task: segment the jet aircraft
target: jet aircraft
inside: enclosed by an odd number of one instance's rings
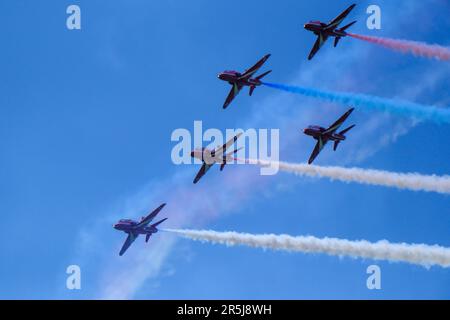
[[[307,30],[312,32],[317,35],[317,39],[308,57],[310,61],[328,39],[330,37],[334,37],[334,47],[336,47],[342,37],[348,36],[346,30],[357,21],[354,21],[341,28],[337,29],[342,22],[353,9],[357,5],[353,4],[343,12],[329,23],[325,23],[320,21],[311,21],[303,26]]]
[[[158,232],[157,226],[168,219],[165,218],[151,225],[149,225],[166,204],[164,203],[152,212],[147,216],[141,218],[141,221],[136,221],[129,219],[122,219],[117,222],[113,227],[117,230],[122,231],[128,234],[128,236],[120,251],[119,255],[122,256],[125,252],[130,246],[137,238],[141,234],[146,236],[145,240],[147,243],[151,235]]]
[[[236,149],[232,152],[226,153],[227,149],[231,147],[238,139],[243,133],[239,133],[233,138],[228,141],[223,145],[213,150],[211,150],[204,148],[193,150],[191,153],[191,157],[199,159],[203,162],[202,166],[200,169],[193,182],[195,184],[199,181],[212,166],[217,163],[220,164],[220,171],[222,171],[227,163],[235,160],[234,155],[241,149]]]
[[[228,106],[238,94],[244,86],[249,86],[249,95],[251,96],[256,86],[260,86],[262,84],[261,79],[271,72],[270,70],[260,75],[253,78],[254,74],[258,71],[267,60],[270,56],[270,54],[267,54],[253,66],[247,70],[243,73],[236,71],[225,71],[219,74],[218,77],[220,80],[227,81],[232,87],[229,93],[223,106],[225,110]]]
[[[319,126],[310,126],[302,131],[307,135],[313,137],[317,142],[313,151],[308,161],[308,164],[311,164],[322,150],[328,141],[334,141],[334,145],[333,149],[335,152],[340,142],[345,140],[346,138],[345,134],[352,129],[356,125],[353,125],[337,133],[336,132],[342,125],[352,112],[353,112],[354,108],[352,108],[349,110],[327,129]]]

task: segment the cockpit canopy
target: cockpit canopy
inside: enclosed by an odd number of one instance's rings
[[[311,24],[320,25],[323,23],[320,21],[314,20],[316,21],[312,21],[308,22]]]
[[[236,71],[231,70],[227,70],[222,73],[225,74],[235,75],[240,74]]]

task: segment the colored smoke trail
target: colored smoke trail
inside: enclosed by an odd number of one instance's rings
[[[385,240],[373,243],[364,240],[356,241],[352,241],[344,239],[330,238],[318,238],[311,236],[298,236],[265,234],[257,235],[244,233],[230,232],[220,232],[204,230],[195,230],[165,229],[164,231],[172,232],[193,240],[207,242],[222,244],[229,246],[242,245],[258,248],[308,253],[320,253],[335,256],[346,256],[354,258],[358,258],[378,260],[385,260],[395,262],[402,262],[424,266],[424,267],[439,266],[446,268],[450,267],[450,249],[436,245],[432,246],[421,244],[391,243]]]
[[[443,61],[450,61],[450,48],[437,45],[432,45],[420,42],[377,37],[367,36],[348,33],[348,36],[361,40],[380,45],[387,48],[407,54],[408,53],[412,53],[413,55],[423,57],[435,59]]]
[[[352,168],[347,168],[331,166],[320,166],[304,164],[295,164],[283,162],[273,162],[262,160],[247,159],[246,163],[267,167],[271,166],[285,172],[293,173],[300,176],[319,177],[324,177],[345,182],[353,182],[370,185],[390,187],[407,190],[433,192],[444,194],[450,194],[450,176],[423,175],[415,173],[400,173],[370,169]]]
[[[328,91],[316,89],[297,86],[269,83],[264,82],[263,84],[269,87],[285,91],[332,102],[357,107],[363,109],[376,110],[388,112],[419,119],[433,121],[439,123],[450,123],[450,109],[440,108],[433,106],[422,105],[401,100],[387,99],[379,97],[362,94],[349,93]]]

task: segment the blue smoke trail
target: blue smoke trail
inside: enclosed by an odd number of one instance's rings
[[[362,94],[335,92],[302,87],[262,82],[263,84],[269,87],[306,96],[320,99],[336,103],[357,107],[388,112],[411,117],[423,120],[428,120],[440,123],[450,123],[450,110],[433,106],[428,106],[395,99],[387,99],[379,97]]]

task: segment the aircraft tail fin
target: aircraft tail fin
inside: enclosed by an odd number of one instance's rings
[[[240,148],[236,149],[233,151],[229,153],[224,156],[223,162],[220,166],[220,171],[223,171],[224,168],[227,163],[227,159],[232,156],[236,154],[238,154],[236,153],[243,149],[243,147]]]
[[[260,80],[273,71],[271,70],[268,71],[256,77],[257,80]]]
[[[351,126],[345,129],[338,133],[340,134],[338,135],[345,136],[346,133],[355,127],[355,125],[351,125]],[[334,143],[333,149],[335,152],[338,146],[341,141],[342,140],[336,140]]]
[[[346,31],[349,28],[358,21],[354,21],[350,23],[343,27],[338,30],[337,31],[341,32],[343,35],[344,36],[347,34]],[[334,47],[336,47],[341,39],[341,36],[336,36],[334,40]]]
[[[169,218],[165,218],[151,225],[151,227],[155,227],[155,228],[160,224]]]
[[[350,23],[340,29],[340,31],[345,31],[349,28],[358,21],[354,21]]]
[[[263,78],[267,75],[273,71],[271,70],[268,71],[256,77],[255,80],[257,80],[257,82],[260,82],[262,78]],[[254,89],[255,91],[256,86],[255,85],[251,85],[249,91],[249,95],[252,96]]]
[[[344,135],[349,131],[355,127],[355,125],[353,125],[343,130],[338,134],[343,135]]]
[[[335,48],[338,44],[341,38],[342,37],[336,37],[334,41],[334,46]]]
[[[334,142],[333,150],[336,151],[337,148],[340,142],[339,140],[338,140]]]

